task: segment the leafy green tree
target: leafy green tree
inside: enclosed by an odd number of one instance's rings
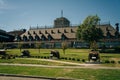
[[[66,48],[67,50],[67,44],[64,40],[64,42],[62,42],[62,48],[64,55],[65,53]]]
[[[95,41],[96,42],[103,38],[103,33],[101,29],[99,28],[97,28],[97,27],[99,23],[100,19],[97,15],[93,16],[89,15],[91,16],[88,16],[78,28],[77,31],[76,35],[78,39],[79,39],[86,42],[91,43]]]

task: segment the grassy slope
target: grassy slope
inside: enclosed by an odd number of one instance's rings
[[[53,68],[42,68],[38,67],[40,68],[36,67],[28,67],[12,66],[7,67],[9,66],[0,66],[0,73],[5,73],[12,74],[10,73],[15,74],[29,75],[42,76],[54,77],[58,77],[73,78],[79,79],[92,80],[120,80],[120,75],[119,77],[120,70],[109,70],[97,69],[99,70],[93,69],[69,69]]]

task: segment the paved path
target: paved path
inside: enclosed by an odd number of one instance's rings
[[[84,68],[97,69],[120,69],[120,67],[108,67],[102,66],[99,64],[84,64],[78,63],[68,62],[55,60],[45,59],[37,59],[31,58],[34,60],[40,60],[45,61],[56,62],[61,63],[75,65],[73,66],[53,66],[45,65],[31,64],[19,64],[5,63],[0,63],[0,65],[7,65],[10,66],[8,65],[15,66],[25,66],[38,67],[51,68]],[[28,59],[30,59],[29,57]],[[26,57],[26,59],[27,59],[27,58]]]

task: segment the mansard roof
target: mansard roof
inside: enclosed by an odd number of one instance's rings
[[[112,36],[115,36],[116,29],[112,26],[109,24],[105,24],[107,25],[101,25],[96,27],[99,28],[103,31],[104,36],[107,36],[108,31]]]
[[[28,32],[31,34],[31,37],[32,35],[35,40],[35,35],[38,35],[39,37],[40,39],[43,34],[47,39],[49,34],[53,39],[61,39],[61,35],[63,34],[68,38],[70,39],[71,37],[73,39],[74,38],[75,40],[76,36],[75,32],[77,31],[77,27],[66,27],[64,28],[49,28],[45,29],[47,28],[35,29],[27,31],[21,35],[22,38],[25,34],[28,38],[29,37]],[[35,31],[36,34],[34,34]]]

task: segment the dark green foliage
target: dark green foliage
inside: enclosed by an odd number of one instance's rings
[[[120,61],[117,62],[120,64]]]
[[[110,62],[114,64],[116,62],[113,60]]]
[[[80,61],[80,59],[77,59],[77,61]]]
[[[82,59],[82,62],[85,62],[85,59]]]
[[[72,58],[69,58],[69,60],[72,60]]]
[[[105,60],[105,63],[110,63],[110,61],[109,60]]]
[[[75,58],[72,58],[73,61],[75,61]]]
[[[83,25],[82,23],[78,28],[76,35],[78,39],[88,42],[90,42],[97,41],[95,42],[99,41],[99,39],[103,38],[103,33],[101,29],[99,28],[97,28],[98,22],[99,24],[100,18],[96,15],[94,16],[89,16],[83,21]]]
[[[116,47],[114,48],[116,49],[114,49],[116,53],[120,53],[120,46]]]

